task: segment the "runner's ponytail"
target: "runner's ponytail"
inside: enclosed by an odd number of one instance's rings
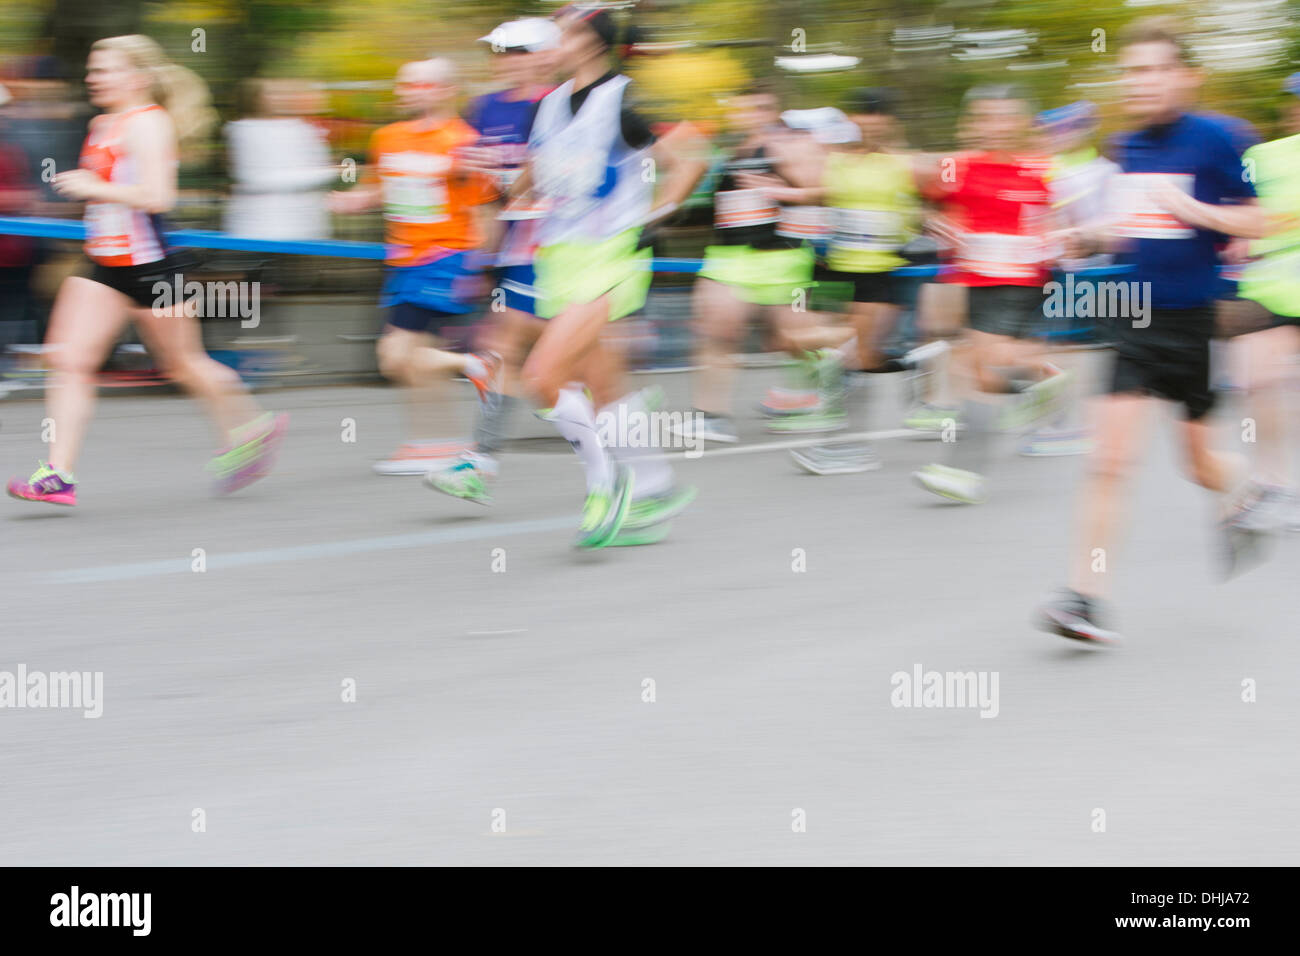
[[[141,35],[127,35],[102,39],[93,44],[92,50],[117,50],[125,54],[133,66],[152,75],[152,94],[155,101],[167,111],[175,126],[182,150],[189,145],[196,145],[205,139],[216,124],[217,115],[212,106],[207,84],[199,75],[186,68],[168,60],[162,48],[151,38]]]

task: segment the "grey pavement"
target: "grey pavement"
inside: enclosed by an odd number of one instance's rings
[[[567,547],[582,493],[581,471],[564,443],[536,438],[514,444],[490,510],[442,497],[412,478],[376,477],[368,467],[399,439],[397,392],[379,386],[272,391],[263,401],[294,416],[279,471],[228,500],[209,496],[201,472],[213,441],[197,408],[178,396],[106,398],[79,468],[81,505],[64,511],[0,498],[0,670],[103,672],[102,717],[71,709],[0,708],[0,864],[1295,864],[1300,856],[1295,728],[1300,724],[1295,573],[1300,534],[1279,541],[1270,563],[1227,585],[1215,581],[1210,501],[1181,476],[1166,413],[1130,502],[1129,536],[1111,561],[1117,622],[1129,640],[1112,653],[1088,653],[1031,627],[1034,604],[1063,578],[1081,458],[1022,459],[1004,442],[987,504],[964,509],[926,496],[909,478],[941,445],[898,437],[879,441],[883,470],[838,478],[802,475],[744,413],[745,445],[676,464],[701,495],[663,544],[578,555]],[[986,720],[977,709],[893,707],[893,674],[923,670],[997,673],[997,716]],[[0,464],[24,475],[41,455],[39,401],[0,402]],[[873,382],[874,428],[894,429],[900,407],[896,379]],[[741,407],[751,407],[774,371],[746,372]],[[454,434],[470,409],[465,389],[446,426]],[[343,418],[356,420],[356,443],[341,441]],[[1255,681],[1257,701],[1243,702],[1243,681]]]

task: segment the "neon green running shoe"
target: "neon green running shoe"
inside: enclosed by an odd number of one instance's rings
[[[918,431],[939,433],[950,427],[961,429],[960,413],[959,409],[940,406],[922,402],[908,412],[902,423],[904,428]]]
[[[658,543],[664,540],[668,535],[671,528],[671,522],[666,522],[636,529],[630,529],[625,526],[606,547],[619,547],[640,546]]]
[[[621,530],[629,510],[634,479],[632,469],[625,464],[616,463],[613,485],[608,488],[597,488],[588,494],[577,534],[573,541],[573,547],[581,549],[598,549],[606,546]]]
[[[492,497],[488,489],[488,481],[497,477],[498,469],[496,461],[490,456],[472,452],[465,452],[458,458],[427,473],[424,479],[426,486],[450,496],[483,505],[491,505]]]
[[[624,532],[642,529],[667,522],[681,513],[696,498],[698,491],[694,486],[676,486],[658,495],[647,496],[631,502],[623,528]]]
[[[767,431],[778,434],[817,434],[838,431],[846,427],[846,416],[841,409],[829,409],[797,414],[769,421],[766,426]]]
[[[1059,412],[1063,406],[1067,389],[1073,373],[1061,371],[1038,382],[1021,393],[1020,398],[1005,409],[999,425],[1004,429],[1013,431],[1025,429]]]
[[[985,481],[982,475],[970,471],[940,464],[928,464],[912,474],[914,479],[926,490],[950,500],[965,504],[979,504],[986,500]]]
[[[289,415],[266,413],[237,431],[232,446],[216,455],[206,467],[214,478],[214,491],[221,495],[232,493],[266,476],[272,469],[288,425]]]

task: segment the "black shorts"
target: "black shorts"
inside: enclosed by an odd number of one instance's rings
[[[1287,316],[1274,313],[1269,311],[1268,328],[1275,328],[1289,326],[1294,326],[1300,328],[1300,316]]]
[[[891,271],[871,273],[860,273],[837,271],[822,267],[815,270],[814,279],[819,282],[851,284],[853,288],[852,301],[856,303],[871,303],[898,304],[900,300],[900,283],[895,273]]]
[[[1041,286],[998,285],[994,286],[972,286],[968,288],[968,325],[972,330],[1020,339],[1038,337],[1042,326],[1044,296]]]
[[[1121,322],[1117,327],[1116,360],[1109,391],[1113,393],[1136,393],[1152,395],[1180,403],[1184,406],[1186,420],[1193,421],[1201,419],[1214,407],[1215,397],[1210,384],[1210,343],[1213,336],[1215,313],[1213,307],[1189,309],[1151,309],[1150,322],[1145,328],[1134,328]]]
[[[476,317],[475,313],[465,313],[453,314],[423,307],[407,302],[399,302],[384,309],[384,320],[387,325],[412,332],[426,332],[436,336],[454,338],[460,336],[472,325]]]
[[[90,280],[109,287],[131,299],[135,306],[169,308],[182,303],[174,301],[177,289],[181,290],[183,300],[185,284],[194,278],[198,259],[189,251],[172,251],[163,259],[148,264],[125,266],[109,266],[94,262]],[[165,283],[166,289],[162,288],[158,283]]]

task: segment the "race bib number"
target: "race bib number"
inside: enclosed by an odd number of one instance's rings
[[[121,204],[115,203],[94,202],[87,204],[85,215],[86,237],[86,250],[91,256],[105,257],[130,254],[131,209]]]
[[[775,233],[784,237],[817,241],[827,238],[830,233],[829,211],[826,207],[816,206],[787,206],[782,209],[780,221]]]
[[[511,202],[499,212],[497,219],[504,221],[538,220],[546,217],[550,208],[549,202],[543,197],[530,193]]]
[[[1154,186],[1163,180],[1190,196],[1193,190],[1194,178],[1191,174],[1126,173],[1114,177],[1112,187],[1114,191],[1114,209],[1116,216],[1116,235],[1127,238],[1154,239],[1186,239],[1195,237],[1195,231],[1158,204],[1154,197]]]
[[[565,153],[556,144],[540,150],[534,169],[538,175],[538,190],[550,202],[553,213],[566,218],[575,218],[599,205],[595,195],[604,181],[606,170],[603,156],[594,156],[590,150],[578,149]]]
[[[902,247],[902,216],[896,212],[835,208],[831,210],[832,232],[832,242],[836,247],[850,251],[888,252],[895,251]]]
[[[448,219],[446,181],[440,177],[407,173],[387,176],[384,181],[385,219],[396,223],[427,224],[442,222]]]
[[[760,189],[742,189],[719,192],[715,194],[715,226],[721,229],[758,226],[777,222],[779,218],[779,208],[775,202],[765,196]]]
[[[959,269],[977,275],[993,278],[1035,278],[1047,253],[1042,240],[1036,236],[1022,236],[994,233],[968,233],[961,238],[956,264]]]
[[[446,221],[449,217],[446,177],[451,167],[451,157],[425,152],[408,151],[381,155],[379,163],[379,172],[383,194],[386,219],[390,222],[412,224],[428,224]]]
[[[1300,248],[1293,248],[1268,253],[1243,265],[1237,278],[1259,283],[1283,283],[1300,284]]]

